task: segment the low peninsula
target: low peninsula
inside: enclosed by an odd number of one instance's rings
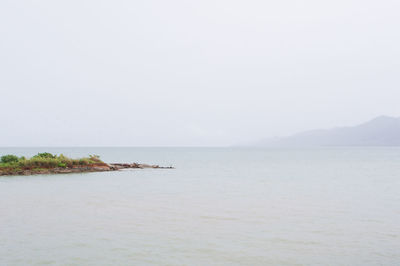
[[[173,166],[165,167],[154,165],[135,163],[106,163],[102,161],[98,155],[91,155],[87,157],[76,159],[72,159],[61,154],[59,155],[55,155],[46,152],[44,153],[39,153],[31,158],[19,157],[15,155],[5,155],[0,158],[0,176],[15,175],[57,174],[70,173],[98,172],[109,171],[116,171],[124,169],[136,168],[141,169],[145,168],[162,169],[173,169]]]

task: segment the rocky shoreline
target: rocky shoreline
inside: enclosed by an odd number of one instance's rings
[[[17,171],[7,171],[7,169],[0,170],[0,176],[30,175],[58,174],[75,173],[97,172],[112,171],[117,171],[125,169],[143,169],[147,168],[154,169],[175,169],[171,166],[167,167],[163,167],[158,165],[154,165],[135,163],[130,164],[128,163],[109,163],[111,164],[101,163],[103,164],[81,166],[65,167],[44,168],[26,169],[21,169]]]

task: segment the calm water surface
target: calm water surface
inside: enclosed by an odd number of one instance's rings
[[[0,177],[0,265],[400,265],[400,148],[338,148],[293,150],[287,149],[147,148],[0,148],[0,154],[32,155],[38,152],[49,151],[75,157],[98,153],[106,162],[141,162],[177,166],[175,170],[151,169],[96,173],[14,177]]]

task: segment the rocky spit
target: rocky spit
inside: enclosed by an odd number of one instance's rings
[[[103,163],[105,164],[82,166],[78,166],[63,168],[58,167],[54,168],[49,168],[27,169],[22,169],[18,171],[0,171],[0,176],[13,175],[33,175],[54,174],[77,173],[93,172],[116,171],[127,169],[147,169],[145,168],[154,169],[175,169],[171,166],[167,167],[156,165],[143,164],[137,163],[115,163],[107,164]]]

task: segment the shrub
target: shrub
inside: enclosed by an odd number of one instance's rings
[[[18,161],[18,166],[21,167],[25,167],[26,163],[28,160],[24,157],[20,157]]]
[[[45,152],[43,153],[39,153],[36,155],[32,157],[34,158],[48,158],[52,159],[57,158],[57,156],[50,153]]]
[[[1,157],[1,163],[14,163],[18,162],[19,158],[17,156],[13,155],[5,155]]]
[[[60,154],[57,159],[58,159],[59,163],[63,163],[64,164],[68,167],[72,167],[73,165],[73,160],[67,157],[62,154]]]
[[[58,163],[58,167],[65,168],[68,166],[64,163],[60,162]]]
[[[8,163],[0,163],[0,169],[12,168],[15,167],[15,163],[10,163],[12,164]]]
[[[59,162],[57,159],[53,158],[48,158],[34,157],[24,162],[24,166],[29,167],[45,167],[43,168],[50,167],[57,167]]]

